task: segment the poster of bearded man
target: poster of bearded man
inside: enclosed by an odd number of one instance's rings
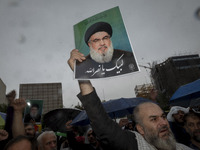
[[[43,109],[43,100],[26,100],[27,105],[24,112],[24,123],[32,123],[41,124],[41,117]]]
[[[76,61],[74,75],[74,79],[94,79],[105,78],[133,73],[140,71],[135,57],[133,51],[131,44],[129,40],[119,7],[115,7],[97,14],[82,21],[74,25],[74,29],[75,47],[84,55],[86,59],[82,62]]]

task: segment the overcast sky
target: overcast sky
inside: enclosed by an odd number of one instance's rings
[[[147,66],[154,61],[160,63],[166,60],[168,57],[186,54],[200,54],[200,21],[195,16],[195,12],[200,6],[200,0],[108,0],[104,1],[88,0],[0,0],[0,77],[7,86],[6,93],[15,88],[19,93],[19,84],[28,83],[48,83],[61,82],[63,90],[63,99],[65,107],[71,107],[78,104],[79,100],[76,96],[79,92],[77,81],[73,79],[73,74],[67,64],[67,61],[70,55],[70,51],[75,48],[74,41],[73,25],[85,19],[98,13],[114,7],[119,6],[135,55],[139,64]],[[134,89],[136,85],[146,84],[150,82],[148,70],[141,68],[141,72],[121,77],[97,80],[93,80],[92,82],[98,93],[101,99],[106,99],[106,100],[124,97],[135,97]]]

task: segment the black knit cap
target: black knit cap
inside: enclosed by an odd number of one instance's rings
[[[88,42],[90,38],[94,33],[98,32],[103,31],[107,32],[111,37],[112,35],[112,29],[111,25],[105,22],[98,22],[94,24],[89,27],[85,33],[85,42],[88,46]]]

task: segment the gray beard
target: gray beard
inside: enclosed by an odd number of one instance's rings
[[[37,114],[34,114],[30,112],[30,115],[34,120],[37,116]]]
[[[100,54],[91,47],[90,48],[90,55],[93,60],[99,63],[107,63],[111,61],[112,59],[113,53],[114,51],[112,43],[111,44],[109,48],[108,46],[108,50],[102,54]],[[107,46],[103,46],[106,48],[107,48]]]
[[[151,131],[150,132],[146,130],[145,129],[145,134],[144,136],[147,142],[154,146],[160,150],[176,150],[176,142],[172,133],[170,129],[169,129],[170,131],[168,137],[170,138],[166,139],[163,139],[161,138],[157,135]]]

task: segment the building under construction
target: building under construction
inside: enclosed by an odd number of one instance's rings
[[[32,84],[20,84],[20,88],[19,97],[21,97],[30,100],[43,100],[43,110],[42,114],[44,114],[52,110],[60,108],[63,108],[62,90],[62,86],[61,83],[36,83]]]
[[[156,88],[158,90],[163,93],[169,98],[170,98],[177,89],[181,86],[196,80],[200,78],[200,58],[198,54],[194,55],[188,55],[171,57],[162,63],[158,64],[152,66],[151,72],[151,76],[153,79],[154,85]]]
[[[153,92],[151,91],[155,89],[153,85],[151,84],[145,84],[141,85],[137,85],[135,88],[135,93],[136,97],[141,97],[145,98],[150,99],[150,93]]]

